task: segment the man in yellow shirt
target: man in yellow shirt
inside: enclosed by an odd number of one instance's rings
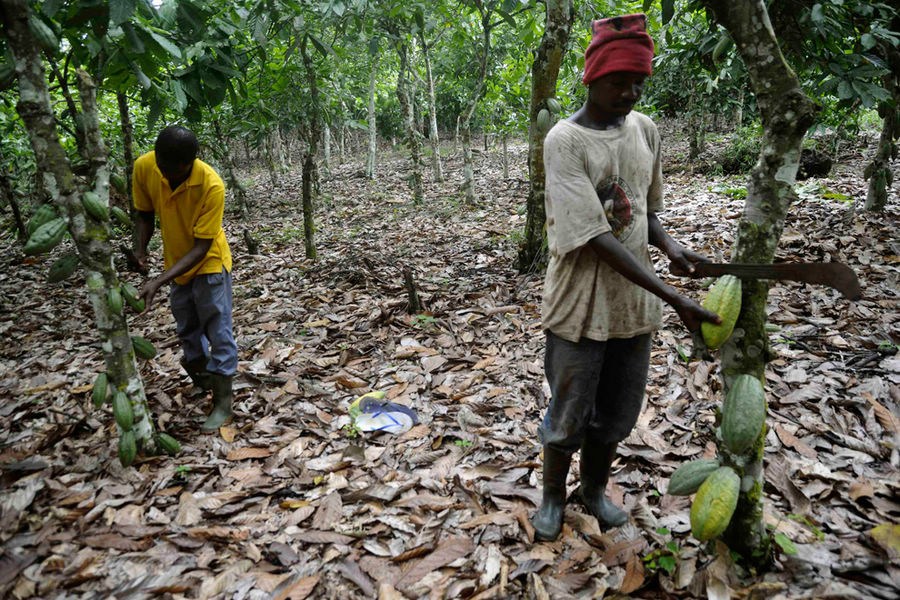
[[[202,427],[203,432],[213,432],[232,419],[232,381],[237,365],[237,348],[232,329],[232,257],[222,225],[224,210],[224,183],[213,168],[196,158],[200,144],[192,131],[180,126],[168,126],[158,134],[154,150],[141,156],[135,161],[133,173],[133,197],[138,216],[136,223],[137,240],[136,257],[143,272],[147,274],[147,249],[158,216],[163,243],[164,272],[144,283],[141,293],[149,310],[156,293],[164,284],[171,284],[170,303],[184,355],[181,362],[195,384],[206,390],[212,390],[214,407]]]

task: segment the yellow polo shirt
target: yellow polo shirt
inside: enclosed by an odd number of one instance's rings
[[[188,272],[175,279],[176,283],[183,285],[199,274],[221,273],[223,267],[230,272],[232,268],[232,257],[222,224],[224,211],[224,183],[214,169],[199,159],[195,159],[189,178],[173,192],[156,164],[155,152],[151,151],[139,157],[134,163],[133,178],[133,198],[135,209],[144,212],[153,212],[158,216],[163,243],[164,266],[167,270],[194,247],[195,239],[213,239],[212,245],[204,259]]]

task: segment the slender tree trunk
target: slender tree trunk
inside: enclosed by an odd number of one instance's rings
[[[126,200],[128,204],[126,210],[131,216],[133,223],[137,218],[137,212],[132,200],[132,180],[134,156],[133,126],[130,115],[127,95],[122,91],[116,93],[120,123],[121,123],[123,143],[123,156],[126,187]],[[131,232],[132,240],[132,247],[136,247],[137,241],[137,231],[134,227]]]
[[[814,117],[814,106],[802,91],[797,77],[784,59],[762,0],[704,0],[704,4],[714,12],[717,19],[730,33],[747,68],[756,97],[764,129],[760,159],[751,173],[746,204],[738,229],[732,256],[732,262],[770,263],[773,259],[790,205],[795,197],[793,186],[798,168],[802,140]],[[762,460],[763,431],[747,464],[739,464],[720,448],[726,462],[744,478],[737,509],[723,538],[730,548],[739,554],[745,562],[758,568],[765,568],[771,561],[770,541],[763,519],[763,492],[764,476]],[[742,306],[735,333],[720,351],[725,384],[728,389],[738,374],[750,374],[763,380],[769,349],[765,327],[768,285],[760,280],[746,280],[743,285]]]
[[[27,129],[39,171],[58,211],[68,221],[68,230],[75,242],[80,261],[87,274],[88,293],[94,312],[95,324],[101,338],[108,377],[114,388],[125,392],[133,406],[135,418],[133,431],[140,450],[151,453],[155,451],[154,429],[142,381],[135,363],[133,348],[124,313],[113,313],[107,301],[108,290],[121,286],[113,263],[107,223],[97,221],[86,214],[82,201],[83,190],[79,188],[58,135],[48,87],[38,46],[28,26],[29,9],[26,0],[0,0],[0,12],[9,47],[15,58],[19,95],[17,110]],[[84,130],[83,158],[87,162],[93,183],[91,191],[108,204],[109,175],[105,148],[101,136],[94,84],[84,71],[77,73],[82,112],[80,118]]]
[[[310,121],[307,139],[308,145],[303,165],[302,188],[302,198],[304,225],[305,253],[307,258],[314,260],[318,257],[315,245],[314,196],[314,184],[318,177],[315,158],[317,153],[318,138],[321,134],[320,109],[317,75],[315,66],[308,54],[305,39],[301,49],[303,61],[307,76],[310,92],[310,102],[313,107],[312,115]]]
[[[9,176],[4,172],[0,172],[0,204],[5,202],[9,205],[18,232],[18,236],[21,241],[27,241],[27,228],[16,199]],[[0,148],[0,164],[4,163],[2,152],[2,148]]]
[[[324,168],[326,177],[330,171],[331,157],[331,129],[327,122],[324,126],[323,145],[323,168]]]
[[[477,201],[474,173],[471,133],[471,121],[485,88],[488,60],[490,52],[490,38],[491,34],[490,13],[482,12],[481,17],[482,35],[481,46],[479,50],[479,58],[480,62],[478,79],[475,84],[475,88],[461,116],[461,121],[460,125],[463,149],[463,187],[466,204],[474,205]]]
[[[410,152],[410,187],[412,188],[414,204],[421,204],[424,198],[421,149],[421,135],[416,126],[413,105],[414,94],[411,94],[409,76],[409,48],[405,42],[399,42],[397,46],[400,59],[400,66],[398,74],[397,95],[400,103],[404,121],[407,145]]]
[[[508,148],[508,135],[505,131],[501,134],[502,148],[502,158],[503,178],[508,180],[509,176],[509,171]]]
[[[541,268],[546,260],[546,253],[544,241],[545,207],[545,171],[543,155],[545,132],[541,131],[536,122],[539,111],[547,106],[547,100],[555,97],[559,70],[568,42],[574,16],[572,0],[547,0],[545,29],[532,65],[532,86],[530,107],[528,164],[530,185],[526,208],[526,221],[523,241],[517,257],[517,268],[521,273],[532,272]]]
[[[428,100],[429,108],[429,139],[432,151],[432,172],[434,181],[439,182],[444,181],[441,159],[440,148],[440,139],[438,131],[436,113],[436,97],[435,88],[430,59],[430,49],[425,41],[424,34],[420,32],[420,40],[423,50],[423,55],[426,71]]]
[[[232,193],[233,198],[243,217],[247,218],[249,215],[249,208],[246,195],[246,189],[242,184],[237,176],[237,169],[233,155],[230,149],[230,145],[222,132],[219,120],[213,119],[214,130],[219,141],[220,157],[224,166],[225,179]]]
[[[376,75],[378,63],[378,59],[375,55],[372,60],[369,83],[368,108],[368,149],[366,167],[366,177],[373,180],[375,179],[376,154],[377,146],[377,136],[375,102],[376,80]]]
[[[865,207],[866,211],[882,212],[886,207],[889,189],[893,181],[893,174],[891,168],[891,160],[897,158],[898,150],[896,141],[900,136],[900,50],[881,42],[880,48],[892,70],[883,78],[883,86],[894,96],[891,102],[886,101],[879,104],[879,114],[882,118],[882,129],[876,153],[872,161],[865,169],[865,177],[869,180]],[[895,25],[900,25],[900,16],[894,20]]]

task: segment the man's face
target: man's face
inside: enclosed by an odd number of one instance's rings
[[[645,74],[625,72],[613,72],[599,78],[590,84],[589,91],[589,101],[593,108],[604,116],[615,117],[628,115],[641,96],[646,78]]]
[[[157,159],[157,165],[160,171],[167,180],[171,183],[184,181],[190,173],[193,162],[181,164],[177,163],[170,163]]]

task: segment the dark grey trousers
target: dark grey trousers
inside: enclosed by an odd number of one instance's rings
[[[591,443],[605,444],[619,442],[627,437],[633,428],[640,413],[646,388],[652,338],[652,333],[625,339],[612,339],[602,342],[582,338],[578,343],[567,341],[547,330],[545,361],[545,372],[551,391],[551,400],[539,429],[539,435],[543,444],[570,453],[580,448],[586,438]]]

